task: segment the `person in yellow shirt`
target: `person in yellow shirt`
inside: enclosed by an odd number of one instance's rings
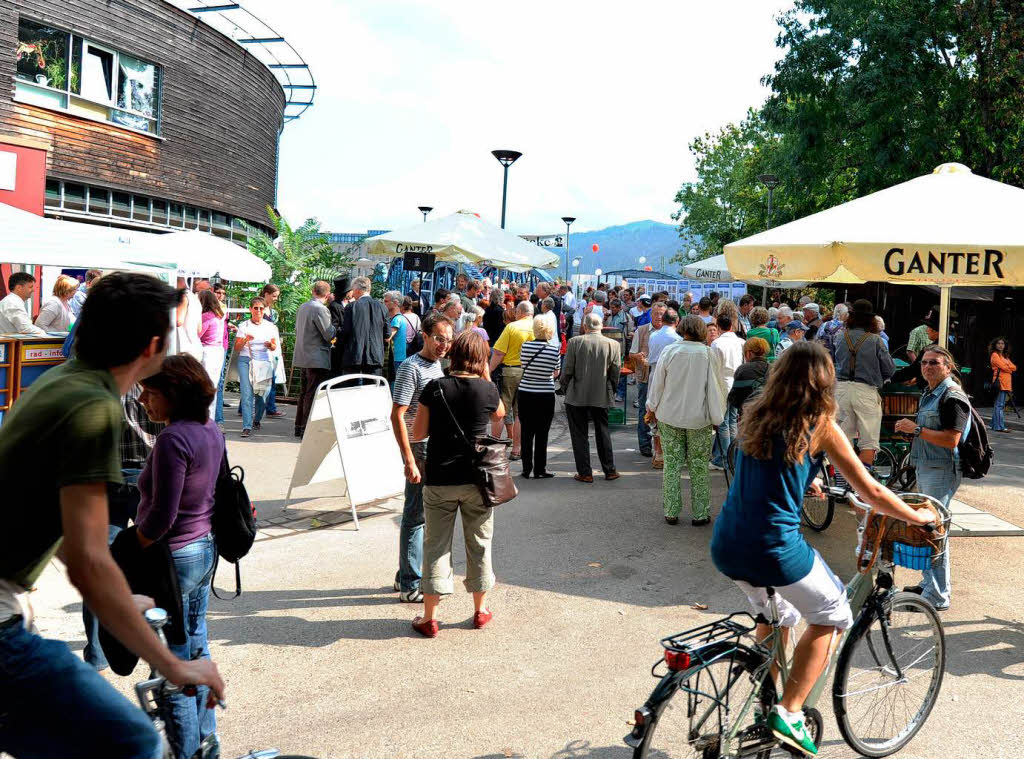
[[[500,437],[502,421],[509,437],[513,442],[509,460],[519,460],[521,456],[521,442],[520,425],[518,416],[517,393],[523,374],[523,369],[520,357],[523,344],[533,339],[533,318],[534,310],[532,304],[527,300],[519,303],[515,310],[516,321],[507,324],[493,348],[490,364],[491,371],[502,365],[501,399],[506,410],[505,420],[494,421],[492,435]]]

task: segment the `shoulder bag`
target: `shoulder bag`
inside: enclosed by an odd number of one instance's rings
[[[508,449],[513,441],[496,438],[488,434],[480,436],[475,442],[469,441],[457,420],[445,397],[443,381],[438,381],[438,392],[455,428],[463,443],[468,449],[473,463],[475,484],[480,492],[485,506],[491,508],[512,500],[519,494],[512,477],[508,457]]]

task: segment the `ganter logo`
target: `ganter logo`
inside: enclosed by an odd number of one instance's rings
[[[759,276],[766,279],[778,279],[782,275],[785,265],[774,254],[769,254],[764,263],[759,266]]]
[[[893,276],[916,274],[982,276],[989,277],[993,275],[1002,280],[1004,276],[1001,266],[1006,255],[1001,251],[987,248],[983,254],[978,252],[944,251],[923,253],[918,251],[907,257],[903,248],[893,247],[885,254],[884,263],[885,272]]]

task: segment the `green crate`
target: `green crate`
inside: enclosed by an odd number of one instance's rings
[[[626,423],[625,414],[625,409],[617,407],[611,407],[608,411],[608,418],[609,424],[616,424],[623,425]]]

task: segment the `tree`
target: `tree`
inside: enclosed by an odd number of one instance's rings
[[[680,221],[680,232],[684,249],[695,248],[699,258],[719,254],[726,243],[763,230],[767,225],[767,191],[757,178],[759,174],[770,173],[773,163],[772,158],[778,147],[778,139],[768,131],[760,112],[751,110],[741,124],[728,124],[715,134],[707,133],[695,139],[689,147],[695,157],[697,180],[683,185],[674,199],[681,207],[672,218]],[[777,190],[773,199],[774,221],[778,223],[780,206],[785,207],[785,193]],[[672,262],[689,263],[680,254]]]
[[[295,229],[280,215],[268,207],[268,217],[275,232],[274,239],[262,230],[246,224],[249,251],[266,261],[271,267],[271,282],[282,288],[277,307],[281,315],[277,328],[283,333],[294,331],[294,318],[299,307],[310,298],[313,283],[321,279],[330,282],[347,271],[352,263],[347,251],[341,254],[333,248],[327,235],[321,231],[320,222],[314,218],[309,218]]]

